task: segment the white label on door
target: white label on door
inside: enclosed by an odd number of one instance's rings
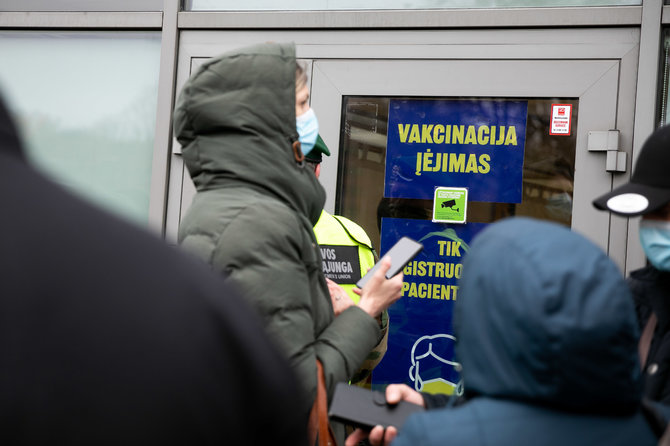
[[[551,113],[550,135],[564,135],[569,136],[571,133],[571,128],[572,104],[552,104]]]

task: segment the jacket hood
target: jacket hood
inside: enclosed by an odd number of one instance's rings
[[[296,70],[295,49],[293,44],[267,43],[229,52],[205,62],[190,78],[181,91],[174,114],[174,129],[176,137],[182,146],[183,159],[198,191],[204,191],[234,185],[254,188],[275,196],[306,217],[314,224],[318,219],[325,200],[325,192],[310,168],[295,160],[292,145],[298,138],[295,119],[295,74]]]
[[[0,152],[13,155],[23,159],[24,156],[21,142],[20,141],[16,127],[5,103],[2,97],[0,95]]]
[[[637,353],[638,331],[633,303],[628,287],[618,269],[602,250],[580,235],[560,225],[524,218],[513,218],[490,225],[476,237],[464,262],[458,300],[454,310],[454,328],[457,339],[456,354],[463,367],[463,376],[466,392],[488,396],[526,401],[572,411],[599,413],[628,413],[637,409],[641,398],[640,372]]]

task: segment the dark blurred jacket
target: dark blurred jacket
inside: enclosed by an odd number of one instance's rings
[[[78,445],[305,444],[305,420],[298,415],[301,395],[289,367],[266,338],[258,318],[228,286],[201,265],[155,237],[85,203],[32,169],[25,161],[17,134],[0,100],[0,445]]]
[[[312,228],[319,217],[325,200],[325,192],[310,167],[296,161],[291,144],[298,139],[295,120],[295,47],[291,44],[263,44],[230,52],[205,62],[183,87],[174,114],[175,135],[183,147],[183,158],[198,191],[181,223],[179,234],[180,243],[238,286],[264,319],[266,330],[280,343],[313,402],[316,394],[316,357],[323,363],[329,395],[333,392],[335,383],[349,380],[378,341],[380,330],[377,321],[355,305],[335,317],[322,269],[321,256]]]
[[[656,314],[657,322],[649,350],[646,363],[643,368],[644,395],[651,400],[670,405],[670,272],[660,271],[652,266],[648,266],[632,272],[628,280],[634,299],[641,331],[643,330],[650,316],[652,311]]]
[[[654,445],[658,441],[640,410],[641,390],[637,352],[638,330],[630,292],[617,268],[601,250],[578,234],[555,224],[520,218],[493,224],[476,237],[464,262],[459,294],[454,311],[454,328],[457,339],[456,354],[462,365],[467,401],[458,407],[434,410],[413,417],[405,424],[393,446],[446,444],[453,445]]]

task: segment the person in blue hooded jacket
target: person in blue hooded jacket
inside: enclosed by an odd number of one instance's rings
[[[465,402],[458,406],[432,410],[413,415],[401,428],[392,446],[421,445],[590,445],[657,445],[658,439],[641,409],[641,378],[637,352],[638,328],[630,292],[618,269],[602,250],[578,234],[556,224],[524,218],[512,218],[491,225],[476,237],[464,262],[458,300],[454,309],[454,329],[457,340],[455,353],[461,363],[465,390]]]

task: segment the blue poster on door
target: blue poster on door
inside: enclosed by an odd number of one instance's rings
[[[389,309],[389,326],[388,349],[383,359],[373,372],[373,388],[379,389],[390,383],[405,383],[419,391],[451,394],[462,389],[458,365],[454,359],[454,340],[452,325],[452,314],[454,302],[458,299],[458,281],[462,272],[462,262],[469,249],[472,238],[485,227],[485,223],[470,223],[466,225],[456,225],[430,222],[425,220],[382,218],[381,254],[386,253],[394,243],[404,235],[422,243],[425,247],[404,270],[403,297]]]
[[[416,99],[406,100],[394,99],[390,101],[389,112],[384,197],[396,198],[432,199],[434,186],[469,188],[469,201],[520,203],[522,196],[522,179],[527,117],[527,101],[493,100],[424,100]]]

